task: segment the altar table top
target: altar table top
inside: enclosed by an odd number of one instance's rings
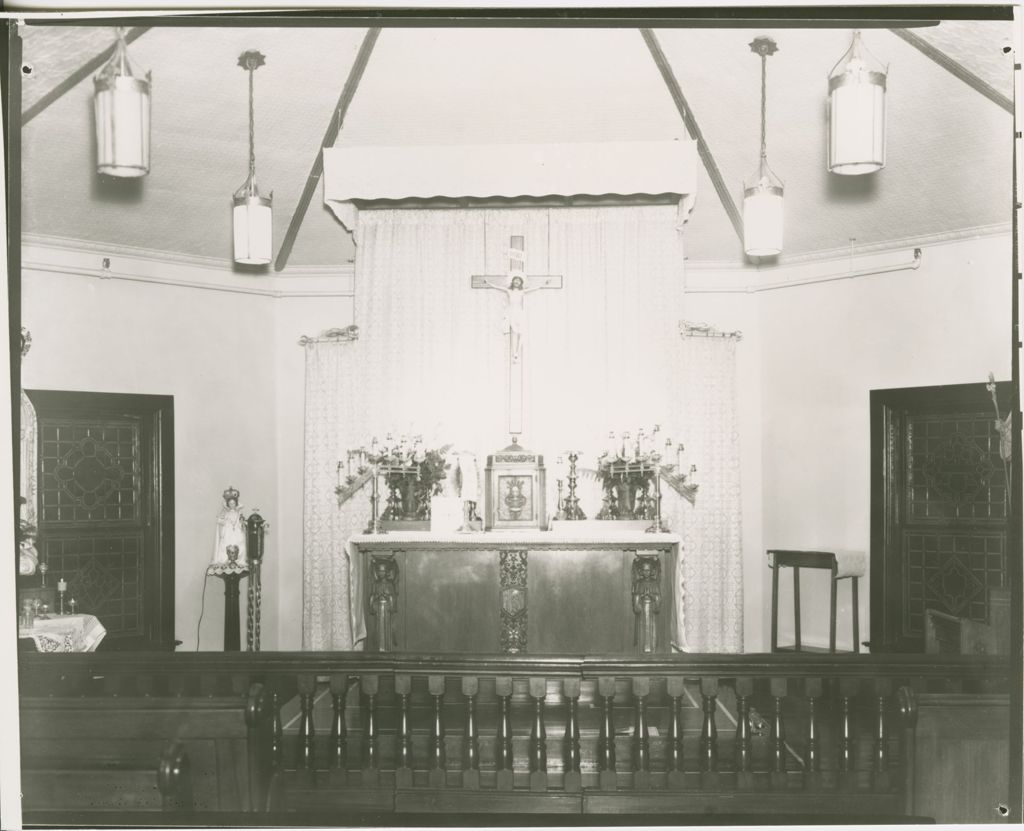
[[[526,530],[496,530],[481,532],[464,532],[392,531],[385,534],[358,534],[349,538],[348,545],[350,556],[359,548],[394,549],[403,547],[464,548],[506,548],[520,546],[524,548],[558,548],[562,546],[576,548],[667,548],[681,543],[680,535],[672,533],[647,533],[643,531],[618,529],[600,530],[583,529],[579,531],[560,529],[556,531]]]
[[[95,650],[106,634],[106,630],[95,616],[84,614],[73,614],[69,615],[55,615],[48,618],[36,618],[32,626],[27,628],[19,627],[19,637],[32,638],[40,652],[90,652]]]

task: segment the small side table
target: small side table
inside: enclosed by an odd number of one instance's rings
[[[233,562],[211,564],[207,570],[207,576],[216,576],[223,580],[225,585],[224,624],[224,651],[241,651],[240,628],[239,584],[241,579],[250,573],[246,563]]]
[[[859,614],[858,597],[859,579],[864,573],[865,558],[863,554],[842,555],[842,564],[835,552],[792,550],[767,550],[769,565],[772,571],[771,652],[779,651],[778,640],[778,596],[779,568],[793,567],[794,632],[795,642],[792,649],[797,652],[802,651],[801,641],[800,592],[799,574],[800,568],[828,569],[831,573],[829,653],[836,653],[836,632],[837,588],[839,579],[851,579],[852,627],[854,652],[859,654]]]

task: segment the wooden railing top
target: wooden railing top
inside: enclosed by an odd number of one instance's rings
[[[1013,669],[1007,656],[965,656],[884,654],[836,655],[779,653],[745,654],[681,654],[650,656],[620,655],[543,655],[425,654],[345,652],[183,653],[143,652],[102,652],[78,654],[19,654],[19,665],[25,676],[40,672],[163,674],[268,674],[397,673],[463,675],[613,676],[664,675],[735,677],[825,677],[950,678],[1008,680]]]

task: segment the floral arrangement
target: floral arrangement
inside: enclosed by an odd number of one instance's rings
[[[428,520],[430,516],[430,500],[432,496],[441,494],[449,466],[445,457],[450,446],[429,450],[423,447],[422,437],[416,436],[411,441],[404,435],[396,442],[389,433],[383,442],[373,439],[369,448],[361,448],[348,452],[348,472],[342,485],[341,481],[334,490],[340,501],[348,497],[375,473],[382,478],[386,503],[381,520]],[[342,465],[339,461],[339,480]]]

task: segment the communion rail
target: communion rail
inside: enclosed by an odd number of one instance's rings
[[[63,702],[107,701],[113,711],[136,699],[177,699],[201,707],[204,699],[238,698],[247,719],[270,721],[270,729],[250,732],[250,765],[273,772],[258,810],[290,817],[286,824],[382,821],[395,814],[607,814],[757,816],[873,818],[892,821],[922,813],[914,794],[916,698],[936,694],[984,701],[1006,692],[1011,672],[1006,659],[984,656],[877,655],[683,655],[642,657],[429,655],[356,653],[226,653],[169,654],[103,653],[19,655],[21,697]],[[164,815],[133,815],[132,824],[167,823]],[[266,823],[267,813],[252,813],[247,821]]]

